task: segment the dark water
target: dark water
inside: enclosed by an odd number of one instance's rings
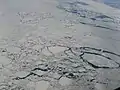
[[[120,9],[120,0],[103,0],[104,3],[112,7]]]

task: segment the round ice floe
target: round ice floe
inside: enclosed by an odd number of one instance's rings
[[[54,54],[55,54],[63,51],[67,48],[63,47],[55,46],[57,47],[50,47],[49,50]]]
[[[15,47],[11,46],[7,48],[7,51],[11,52],[15,52],[16,53],[20,51],[20,48]]]
[[[49,51],[48,50],[47,48],[46,48],[42,50],[42,53],[47,56],[49,56],[53,54]]]
[[[7,65],[11,63],[11,60],[3,56],[0,56],[0,64],[5,65]]]
[[[25,77],[24,76],[28,75],[28,72],[22,71],[18,72],[14,75],[21,77]]]
[[[59,83],[63,86],[70,85],[72,82],[72,80],[66,77],[62,77],[59,81]]]
[[[45,81],[40,81],[36,83],[36,89],[34,90],[47,90],[49,86],[49,83]]]
[[[36,90],[34,89],[35,87],[35,83],[30,81],[27,85],[27,88],[28,86],[30,90]]]
[[[99,90],[106,90],[104,85],[102,84],[96,83],[95,86],[96,89]]]
[[[91,63],[100,67],[107,67],[114,68],[118,67],[118,64],[114,61],[116,60],[113,60],[109,59],[110,58],[108,56],[104,56],[106,57],[101,56],[103,55],[99,56],[93,54],[91,55],[84,55],[85,60],[86,59]],[[107,57],[109,58],[107,59]]]

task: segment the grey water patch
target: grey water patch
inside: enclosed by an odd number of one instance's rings
[[[96,18],[102,18],[100,19],[108,18],[112,19],[112,18],[106,15],[99,15],[101,16],[96,16]]]
[[[112,7],[120,9],[120,1],[118,0],[103,0],[104,4],[106,4]]]
[[[75,1],[74,3],[87,6],[88,5],[90,5],[86,3],[81,1]],[[71,4],[72,4],[72,3],[71,2]]]

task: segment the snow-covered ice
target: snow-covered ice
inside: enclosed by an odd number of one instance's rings
[[[120,39],[120,11],[117,7],[112,5],[106,0],[44,0],[0,0],[0,90],[114,90],[120,86]]]

